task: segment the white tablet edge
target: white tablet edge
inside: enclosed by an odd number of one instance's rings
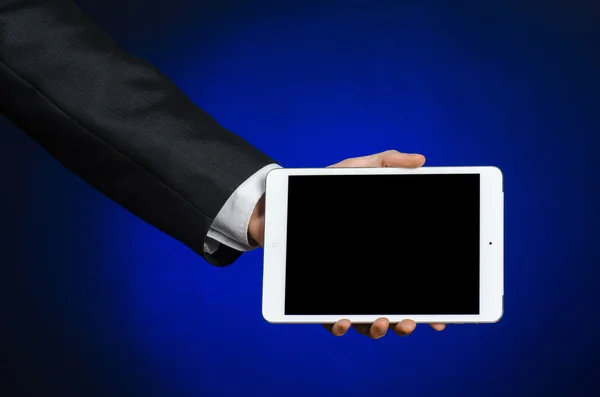
[[[275,169],[267,175],[265,226],[265,235],[262,312],[266,321],[273,323],[332,323],[343,318],[348,319],[355,323],[369,323],[384,316],[394,323],[408,318],[420,323],[490,323],[499,321],[503,314],[504,274],[503,265],[504,236],[503,227],[504,220],[503,179],[501,171],[495,167],[425,167],[417,169],[383,168],[333,168],[311,169]],[[388,315],[384,313],[377,315],[284,315],[286,246],[287,212],[287,186],[288,176],[295,175],[393,174],[480,174],[480,295],[480,315]],[[306,249],[311,249],[309,240]]]

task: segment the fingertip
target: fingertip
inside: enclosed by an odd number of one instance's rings
[[[374,339],[378,339],[384,337],[387,332],[389,328],[389,320],[386,318],[380,318],[375,321],[372,325],[370,329],[370,337]]]
[[[442,331],[446,328],[446,324],[436,323],[432,324],[431,323],[431,327],[435,330],[438,331]]]
[[[415,153],[413,154],[408,154],[406,155],[410,158],[411,164],[414,168],[418,168],[424,165],[426,161],[426,157],[424,155]]]
[[[425,164],[427,160],[426,156],[425,156],[421,154],[412,154],[414,155],[416,159],[418,159],[421,165],[423,165]]]
[[[343,336],[349,329],[351,325],[350,321],[346,319],[344,319],[339,321],[334,324],[331,331],[334,336]]]
[[[403,320],[394,327],[394,331],[400,336],[406,336],[412,333],[415,330],[417,323],[411,320]]]

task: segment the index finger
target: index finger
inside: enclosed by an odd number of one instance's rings
[[[426,160],[424,156],[420,154],[412,154],[402,153],[396,150],[390,150],[366,156],[346,159],[329,167],[339,168],[343,168],[347,167],[352,168],[375,168],[390,167],[413,168],[419,168],[424,164]]]

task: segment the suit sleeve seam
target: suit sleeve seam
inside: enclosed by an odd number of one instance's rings
[[[0,63],[9,71],[15,75],[19,79],[32,88],[48,102],[52,106],[56,108],[61,113],[77,124],[85,131],[101,142],[110,147],[118,153],[146,171],[152,177],[198,211],[212,223],[213,219],[186,198],[184,197],[152,172],[138,162],[101,138],[90,129],[68,113],[53,101],[37,87],[11,68],[0,58]]]

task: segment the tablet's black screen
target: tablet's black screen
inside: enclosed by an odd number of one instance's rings
[[[289,176],[285,315],[365,314],[460,315],[476,315],[480,312],[479,290],[480,286],[479,253],[480,203],[480,174],[414,175],[332,175]]]

